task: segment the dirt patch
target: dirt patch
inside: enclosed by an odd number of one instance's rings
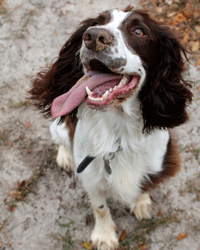
[[[61,47],[69,36],[83,19],[94,16],[102,10],[109,9],[116,7],[123,8],[130,4],[128,0],[121,1],[117,0],[99,1],[86,0],[80,1],[76,0],[70,1],[9,0],[0,2],[0,140],[0,250],[51,249],[86,249],[82,244],[88,241],[94,222],[88,198],[80,183],[72,176],[58,169],[55,162],[56,148],[51,141],[48,128],[50,121],[46,120],[30,106],[26,99],[26,92],[30,87],[30,78],[43,67],[50,63],[57,55]],[[114,219],[118,227],[118,233],[121,240],[121,250],[130,249],[179,249],[184,250],[189,249],[200,250],[200,210],[199,191],[200,161],[200,108],[200,67],[195,65],[195,61],[188,68],[186,75],[196,83],[194,87],[194,101],[190,109],[190,120],[184,125],[177,129],[183,162],[181,172],[174,178],[151,193],[153,201],[153,219],[139,222],[130,214],[124,206],[108,201]],[[130,1],[136,5],[138,1]]]

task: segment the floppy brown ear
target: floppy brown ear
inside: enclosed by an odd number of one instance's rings
[[[59,54],[58,58],[50,67],[43,71],[38,73],[34,79],[32,83],[31,89],[29,92],[30,98],[35,106],[40,110],[41,110],[46,117],[51,117],[51,105],[54,99],[60,95],[66,92],[82,77],[83,73],[82,65],[81,65],[79,56],[79,52],[82,42],[82,36],[86,29],[90,26],[94,25],[96,19],[88,19],[83,22],[79,28],[69,39],[62,48]]]
[[[184,56],[186,59],[186,51],[170,30],[165,26],[159,26],[157,35],[158,41],[156,48],[156,55],[157,61],[149,71],[148,76],[144,85],[139,94],[139,98],[141,101],[141,107],[144,123],[143,131],[149,132],[155,128],[172,128],[183,123],[189,118],[186,109],[187,105],[192,101],[192,94],[190,90],[191,84],[183,79],[182,74],[184,66]]]

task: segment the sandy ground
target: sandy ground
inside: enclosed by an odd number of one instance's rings
[[[82,188],[81,183],[75,182],[74,177],[58,169],[55,162],[56,148],[51,142],[48,128],[50,121],[46,120],[26,102],[26,92],[30,87],[30,78],[43,67],[50,63],[57,55],[61,47],[69,36],[74,31],[81,20],[93,16],[103,10],[117,7],[122,8],[131,3],[136,6],[139,1],[99,0],[44,1],[34,0],[7,0],[7,5],[0,15],[0,152],[0,250],[37,250],[85,249],[81,244],[89,240],[89,236],[94,224],[92,217],[92,211],[86,194]],[[121,205],[109,201],[113,217],[118,227],[119,237],[123,230],[126,230],[125,238],[121,243],[121,249],[149,249],[200,250],[200,114],[200,69],[190,64],[186,76],[193,80],[196,84],[193,89],[195,95],[193,104],[190,108],[190,120],[184,125],[176,129],[178,134],[183,162],[181,172],[174,178],[151,193],[153,201],[153,220],[139,222]],[[29,194],[25,198],[17,197],[22,201],[16,201],[16,193],[11,193],[21,181],[26,181],[26,186]]]

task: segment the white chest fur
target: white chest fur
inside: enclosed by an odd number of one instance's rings
[[[143,178],[149,174],[154,174],[162,170],[163,159],[166,152],[167,145],[169,138],[169,134],[167,130],[156,130],[149,135],[142,133],[143,123],[139,108],[139,104],[135,101],[135,106],[129,105],[130,99],[121,107],[123,108],[109,109],[104,112],[93,110],[86,108],[84,104],[79,108],[78,116],[79,120],[76,129],[74,141],[74,156],[75,166],[77,167],[84,158],[88,155],[97,157],[82,173],[78,174],[82,181],[85,188],[89,193],[93,189],[97,189],[103,192],[105,192],[126,203],[129,203],[139,195],[140,191],[140,185]],[[115,156],[111,163],[112,174],[110,175],[105,171],[103,156],[110,152],[115,152]],[[121,142],[122,151],[117,151],[119,145],[117,141]]]

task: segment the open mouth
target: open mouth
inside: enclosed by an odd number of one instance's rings
[[[96,60],[92,60],[90,63],[91,71],[95,71],[105,77],[105,81],[101,83],[97,86],[91,89],[89,86],[86,86],[86,91],[87,95],[86,104],[93,107],[98,108],[102,108],[102,107],[110,105],[112,103],[117,99],[122,101],[122,99],[126,98],[135,91],[140,79],[140,77],[138,74],[126,75],[115,74],[104,65],[100,62]]]
[[[54,118],[68,114],[81,104],[85,100],[86,104],[92,108],[101,109],[113,104],[115,107],[122,103],[127,98],[135,92],[137,87],[140,80],[140,76],[136,73],[131,75],[122,75],[114,73],[103,64],[96,60],[92,60],[90,63],[90,67],[85,75],[77,81],[75,85],[66,93],[62,95],[57,97],[53,102],[51,107],[51,111],[53,118]]]

